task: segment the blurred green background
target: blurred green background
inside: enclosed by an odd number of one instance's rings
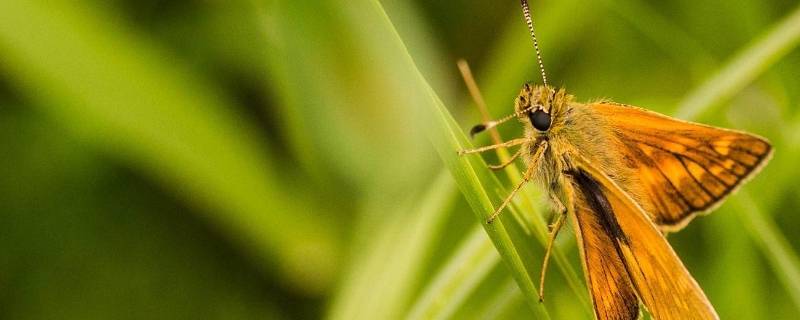
[[[0,15],[0,319],[442,319],[591,318],[571,227],[559,236],[559,260],[552,265],[544,304],[532,303],[518,287],[525,275],[502,260],[477,221],[485,212],[472,212],[479,195],[465,186],[469,165],[454,159],[455,149],[436,142],[442,135],[433,119],[449,119],[448,110],[461,126],[446,130],[455,138],[480,119],[460,79],[454,61],[465,57],[471,64],[494,118],[507,114],[523,81],[539,81],[532,49],[517,1],[276,0],[190,1],[1,0]],[[771,139],[776,156],[762,173],[716,211],[668,238],[724,319],[795,319],[800,312],[799,208],[800,110],[800,7],[796,1],[712,1],[532,1],[538,35],[551,84],[564,86],[581,101],[606,98],[701,122],[749,131]],[[508,220],[513,242],[526,264],[522,270],[537,276],[542,246],[535,235],[549,216],[536,189],[527,198],[537,210],[517,206],[518,223]],[[484,190],[494,199],[504,191],[485,183],[486,169],[478,168]],[[520,133],[518,125],[506,125],[503,137]]]

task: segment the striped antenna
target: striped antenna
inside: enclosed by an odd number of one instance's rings
[[[531,104],[529,107],[497,120],[493,120],[482,123],[474,126],[470,131],[470,136],[473,137],[478,133],[482,132],[486,130],[491,129],[499,125],[517,117],[521,117],[538,105]]]
[[[547,86],[547,79],[537,39],[535,35],[533,21],[530,12],[529,6],[527,0],[521,0],[522,7],[524,16],[530,32],[532,38],[536,53],[538,63],[544,85]]]

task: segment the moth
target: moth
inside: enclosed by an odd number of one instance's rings
[[[515,101],[515,112],[507,117],[475,126],[471,131],[472,135],[516,118],[526,127],[523,137],[484,147],[458,151],[463,155],[483,152],[500,148],[519,146],[519,150],[507,161],[490,168],[502,169],[521,157],[527,165],[522,180],[496,209],[487,222],[491,223],[527,182],[537,181],[549,194],[557,215],[552,225],[542,270],[541,287],[553,241],[568,215],[574,227],[596,319],[637,319],[642,315],[641,305],[656,319],[718,319],[716,312],[700,287],[684,266],[665,238],[665,233],[680,230],[696,216],[710,212],[768,162],[773,151],[769,141],[756,135],[679,120],[633,106],[606,101],[579,103],[562,88],[548,86],[527,0],[521,0],[524,16],[532,37],[544,85],[524,84]]]

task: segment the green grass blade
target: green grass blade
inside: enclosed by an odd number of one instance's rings
[[[534,205],[538,197],[532,197],[525,192],[518,197],[520,209],[513,214],[517,219],[516,221],[519,225],[512,229],[512,233],[516,233],[518,238],[528,238],[535,237],[543,246],[546,242],[547,224],[542,217],[536,213],[541,211],[539,206]],[[568,285],[573,289],[579,301],[588,313],[591,308],[587,298],[585,286],[562,251],[561,246],[557,246],[553,257],[555,263],[567,280]],[[551,17],[549,23],[542,23],[546,26],[556,26],[557,17],[568,14],[574,17],[580,12],[588,12],[592,10],[584,6],[580,6],[573,2],[563,4],[559,3],[555,9],[556,17]],[[504,82],[513,82],[519,85],[520,81],[512,75],[520,75],[519,70],[526,70],[521,66],[516,66],[513,72],[502,73],[505,78]],[[529,46],[526,32],[514,32],[521,31],[517,27],[508,33],[518,33],[523,36],[515,45],[516,47]],[[503,61],[525,65],[529,64],[530,57],[525,58],[511,59],[503,58]],[[449,309],[459,308],[458,304],[465,300],[452,299],[447,301]],[[496,198],[503,196],[505,192],[500,189],[492,189],[491,193],[486,193]],[[442,281],[441,277],[447,277],[447,273],[440,273],[435,281]],[[538,277],[538,264],[531,273],[534,277]],[[421,305],[426,303],[423,298],[415,307],[418,311]],[[516,178],[512,177],[512,184],[521,180],[518,174]],[[524,52],[524,50],[499,50],[509,52]],[[534,252],[535,250],[528,248],[527,252]],[[583,8],[576,12],[575,8]],[[480,168],[485,168],[481,162]],[[488,171],[483,169],[482,173]],[[528,215],[520,214],[523,212]]]
[[[462,243],[428,287],[419,297],[406,318],[411,319],[448,319],[474,290],[478,285],[500,261],[499,257],[483,231],[476,227]]]
[[[504,190],[496,178],[485,172],[485,163],[478,156],[466,157],[460,157],[456,154],[458,150],[471,147],[471,145],[451,116],[439,101],[435,101],[432,119],[435,125],[431,138],[440,155],[455,178],[463,194],[475,213],[477,219],[482,225],[503,258],[532,308],[538,317],[549,318],[542,305],[538,303],[538,294],[535,282],[535,267],[531,265],[532,261],[536,261],[529,240],[515,218],[510,215],[502,215],[491,224],[484,223],[494,210],[493,202],[500,202],[499,197],[492,197],[487,190]],[[432,92],[431,99],[436,99]]]
[[[536,261],[532,255],[533,250],[521,227],[512,216],[502,216],[491,225],[483,223],[493,211],[492,198],[487,190],[502,190],[500,183],[491,175],[485,172],[485,165],[479,157],[458,157],[457,151],[470,145],[467,139],[414,64],[409,54],[378,1],[373,1],[377,13],[385,17],[386,26],[392,30],[396,37],[392,40],[397,45],[397,49],[404,54],[408,70],[416,74],[418,81],[413,87],[427,97],[427,102],[416,110],[418,118],[431,130],[427,133],[463,194],[500,253],[529,303],[536,318],[550,318],[542,305],[538,303],[538,297],[532,263]],[[482,168],[479,173],[476,167]]]
[[[382,18],[363,8],[369,7],[369,1],[324,0],[320,1],[278,1],[263,9],[271,28],[264,28],[272,49],[268,55],[273,91],[280,92],[280,112],[287,122],[294,153],[301,155],[305,167],[321,167],[313,171],[333,171],[345,174],[344,178],[361,190],[397,189],[426,184],[428,176],[418,174],[437,164],[437,159],[418,144],[425,139],[424,130],[412,130],[415,126],[411,106],[421,105],[426,97],[419,94],[407,94],[405,87],[418,79],[404,69],[402,63],[385,63],[385,59],[393,62],[399,54],[385,37],[389,36],[389,30],[374,31],[367,27],[379,24]]]
[[[535,60],[531,55],[530,40],[521,17],[509,20],[508,26],[494,49],[486,51],[496,53],[489,59],[484,78],[489,80],[479,82],[483,87],[489,108],[494,109],[494,114],[505,114],[510,110],[509,102],[526,78],[526,74],[535,73]],[[546,13],[537,22],[542,37],[548,38],[546,56],[557,56],[562,48],[570,45],[574,38],[553,36],[559,33],[576,32],[591,25],[597,5],[593,2],[589,3],[571,0],[553,3],[538,10]],[[517,195],[517,202],[510,205],[515,216],[529,237],[534,237],[544,246],[547,240],[547,222],[542,214],[544,207],[540,204],[542,198],[535,185],[531,185]],[[591,312],[591,307],[583,280],[564,253],[563,246],[558,242],[553,253],[553,261],[557,269],[561,272],[580,303],[587,312]],[[511,166],[507,171],[511,186],[522,180],[517,166]],[[491,195],[500,197],[506,194],[498,189]],[[565,25],[560,22],[567,19],[575,22]]]
[[[536,205],[537,199],[542,199],[541,191],[535,190],[523,190],[518,197],[518,203],[510,205],[509,209],[517,219],[517,221],[525,227],[528,236],[536,237],[542,246],[546,246],[549,239],[549,231],[548,222],[545,221],[542,215],[537,215],[536,213],[545,211],[542,205]],[[575,239],[564,239],[563,235],[555,240],[557,240],[553,247],[551,255],[556,265],[566,280],[567,284],[574,293],[578,301],[587,313],[592,313],[592,307],[588,299],[587,289],[582,280],[575,270],[567,257],[564,253],[565,244],[574,242],[563,241]],[[505,170],[512,185],[520,183],[523,180],[518,166],[514,165],[509,167]],[[499,158],[503,161],[508,161],[508,154],[501,153]],[[500,198],[505,194],[497,194]]]
[[[620,0],[616,1],[602,0],[601,3],[647,37],[663,51],[673,57],[675,61],[683,65],[693,78],[697,77],[710,66],[715,65],[715,61],[710,53],[705,50],[701,43],[690,36],[686,31],[665,17],[648,4],[641,1],[631,0]]]
[[[450,176],[443,172],[423,194],[422,200],[415,196],[408,207],[398,208],[399,214],[391,214],[395,219],[388,221],[373,240],[373,246],[368,248],[369,252],[353,264],[344,280],[344,286],[336,296],[327,316],[330,319],[391,319],[400,318],[423,276],[422,272],[436,244],[455,197],[455,187]]]
[[[336,271],[339,243],[325,219],[313,216],[307,199],[283,192],[275,177],[268,152],[259,140],[253,127],[233,111],[237,107],[216,93],[210,85],[188,73],[171,57],[143,36],[123,27],[114,15],[101,9],[66,2],[0,1],[0,64],[41,111],[96,148],[141,171],[165,185],[189,203],[200,208],[202,213],[229,236],[270,269],[280,270],[285,280],[290,284],[312,292],[319,292],[329,285]]]
[[[689,95],[679,106],[674,114],[680,118],[688,119],[701,117],[703,114],[712,112],[722,101],[731,97],[786,54],[800,42],[800,6],[757,40],[746,47],[711,78]]]
[[[483,309],[480,309],[471,314],[472,319],[509,319],[508,313],[513,312],[518,310],[522,310],[524,302],[517,286],[510,278],[505,281],[501,281],[499,284],[499,288],[494,291],[492,295],[487,298],[486,305]]]
[[[762,250],[775,271],[775,274],[787,290],[795,305],[800,309],[800,260],[782,233],[772,220],[768,217],[764,213],[748,192],[742,192],[732,199],[741,218],[744,226],[747,228],[753,239]]]

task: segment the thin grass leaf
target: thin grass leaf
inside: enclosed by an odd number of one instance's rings
[[[513,96],[519,85],[525,81],[525,75],[537,70],[534,66],[535,60],[531,53],[530,41],[520,14],[516,19],[510,19],[509,26],[495,49],[487,51],[498,54],[489,60],[490,67],[486,69],[488,76],[484,77],[491,80],[480,82],[486,84],[484,93],[488,100],[490,108],[494,107],[496,113],[505,114],[509,109],[509,96]],[[591,25],[595,4],[578,1],[561,1],[536,11],[548,13],[539,17],[537,24],[545,38],[551,35],[547,42],[548,53],[553,56],[557,56],[560,49],[572,38],[551,36],[560,33],[575,32],[581,28]],[[548,223],[540,212],[545,211],[541,203],[541,193],[535,185],[531,185],[521,191],[509,208],[528,237],[535,237],[544,247],[547,243]],[[587,313],[592,312],[583,278],[578,274],[563,251],[563,242],[558,242],[553,252],[553,260]],[[512,185],[521,182],[520,169],[515,165],[507,168],[506,172]],[[502,189],[495,189],[493,196],[501,198],[508,194]],[[559,22],[567,18],[576,22],[565,25]]]
[[[538,317],[548,318],[546,311],[538,301],[538,294],[535,282],[534,267],[529,264],[535,259],[530,254],[524,255],[532,251],[524,233],[514,217],[502,215],[491,224],[484,223],[494,210],[492,198],[483,185],[495,190],[503,189],[494,176],[481,175],[475,168],[485,168],[485,164],[481,158],[471,157],[458,157],[456,151],[472,146],[439,101],[437,101],[432,119],[436,121],[436,126],[431,138],[440,155],[455,178],[459,187],[492,241],[511,270],[512,274],[520,287],[528,302]],[[435,98],[432,92],[431,98]]]
[[[674,60],[686,65],[693,78],[698,78],[710,66],[715,64],[713,57],[702,45],[681,28],[646,3],[634,0],[619,0],[615,1],[603,0],[600,2],[650,39],[666,53],[672,56]]]
[[[521,16],[510,19],[504,35],[493,50],[488,51],[496,54],[489,61],[489,66],[485,69],[486,76],[480,77],[488,80],[479,83],[485,83],[484,92],[490,109],[494,109],[494,114],[504,114],[508,112],[510,99],[526,79],[526,74],[536,73],[535,60],[532,54],[530,40]],[[595,2],[569,1],[560,1],[533,11],[538,12],[547,12],[537,17],[537,26],[540,30],[541,43],[546,43],[545,59],[558,57],[561,49],[568,46],[571,41],[575,41],[575,37],[560,37],[555,35],[574,33],[591,25],[597,6]],[[514,215],[522,226],[544,246],[547,241],[547,224],[544,217],[539,194],[534,184],[520,192],[516,202],[509,207],[519,206]],[[587,312],[591,312],[591,307],[583,280],[567,258],[561,245],[556,245],[552,259],[567,281],[568,286],[574,291],[580,303]],[[511,166],[507,171],[512,185],[521,182],[518,166]],[[573,23],[567,24],[560,23],[568,18]]]
[[[331,283],[337,264],[339,244],[324,218],[311,216],[310,201],[285,192],[276,182],[269,155],[259,141],[252,125],[235,113],[236,107],[215,92],[209,84],[186,72],[173,59],[145,37],[123,27],[111,13],[85,5],[75,5],[63,2],[0,1],[0,63],[39,110],[89,144],[161,182],[189,203],[201,208],[200,212],[271,270],[279,270],[288,284],[310,292],[320,292]]]
[[[424,104],[425,95],[407,94],[403,88],[417,80],[398,63],[385,63],[385,59],[392,61],[399,55],[390,42],[383,40],[390,32],[386,30],[375,31],[367,27],[381,23],[380,18],[364,8],[369,6],[369,1],[322,0],[318,1],[285,1],[271,2],[264,10],[271,29],[265,30],[271,49],[268,55],[268,66],[274,91],[280,92],[279,114],[289,124],[287,130],[294,152],[304,159],[306,167],[318,166],[339,173],[357,188],[367,193],[373,190],[395,190],[426,184],[428,176],[420,173],[437,164],[438,160],[418,144],[425,139],[424,130],[413,130],[416,125],[409,107]]]
[[[775,270],[775,274],[787,290],[795,305],[800,311],[800,260],[780,230],[775,224],[760,208],[749,193],[742,192],[732,199],[735,205],[743,224],[749,231],[753,239],[761,248],[769,262]]]
[[[476,167],[485,168],[485,163],[478,157],[459,157],[456,151],[469,147],[470,143],[416,67],[402,41],[392,27],[391,23],[378,0],[372,1],[377,14],[385,19],[386,27],[392,30],[395,37],[389,40],[397,46],[397,50],[403,53],[406,67],[417,76],[418,81],[412,87],[427,96],[427,101],[416,110],[418,118],[430,129],[427,133],[434,146],[450,171],[468,202],[476,214],[476,218],[482,222],[486,220],[493,210],[492,198],[486,190],[485,184],[492,190],[499,190],[503,188],[495,177],[482,170],[477,172]],[[490,225],[481,223],[502,256],[529,303],[536,318],[549,318],[546,310],[538,301],[538,295],[534,280],[532,248],[520,225],[511,217],[501,217]]]
[[[473,319],[508,319],[507,314],[520,310],[520,308],[524,302],[517,286],[510,278],[506,281],[501,283],[500,289],[494,291],[494,295],[487,299],[486,308],[473,314]]]
[[[522,228],[526,237],[534,236],[544,245],[547,240],[547,225],[542,216],[534,213],[541,212],[541,208],[534,205],[536,197],[525,191],[519,197],[519,202],[510,207],[523,206],[518,210],[511,210]],[[553,254],[555,262],[564,275],[569,285],[574,291],[585,309],[588,313],[591,308],[587,299],[585,286],[558,245]],[[580,6],[571,2],[560,4],[555,12],[568,13],[574,17],[579,12],[588,12],[592,10],[584,6]],[[434,294],[425,294],[414,309],[415,315],[424,314],[435,314],[434,310],[420,311],[434,304],[426,300]],[[510,167],[510,176],[512,183],[518,183],[521,179],[516,167]],[[447,299],[449,309],[457,308],[459,303],[463,303],[464,299]],[[501,61],[516,61],[520,64],[529,64],[530,57],[518,59],[508,59],[504,57]],[[436,283],[447,283],[448,273],[442,272],[437,277]],[[507,80],[517,81],[508,75],[518,74],[523,67],[512,68],[518,72],[506,73],[501,73]],[[505,192],[498,188],[497,198],[504,196]],[[549,16],[550,20],[557,21],[559,15]],[[528,39],[522,38],[525,46],[529,46]],[[507,50],[504,52],[520,52],[525,50]],[[514,28],[508,33],[512,34],[519,29]],[[543,25],[556,25],[556,23],[546,23]],[[428,290],[435,291],[435,287]],[[522,33],[526,38],[527,36],[523,31]],[[520,46],[519,41],[515,45]],[[529,213],[526,215],[520,212]],[[470,288],[463,288],[469,291]],[[454,286],[458,284],[448,284]]]
[[[699,118],[704,114],[712,112],[724,100],[728,99],[752,81],[800,43],[800,6],[757,40],[746,47],[712,77],[688,96],[679,106],[674,114],[678,117],[686,119]]]
[[[393,319],[400,318],[423,276],[422,272],[442,231],[443,223],[451,212],[449,208],[455,198],[455,187],[450,176],[443,171],[423,194],[422,200],[414,196],[409,203],[409,207],[396,208],[399,214],[389,215],[397,219],[388,220],[366,253],[354,263],[328,314],[328,319]]]
[[[446,264],[416,301],[415,305],[411,309],[406,319],[446,319],[451,317],[479,284],[500,261],[500,259],[491,243],[487,239],[484,231],[476,227],[464,240]]]
[[[526,189],[519,196],[517,204],[512,203],[508,208],[517,219],[520,224],[525,227],[525,231],[528,236],[536,236],[543,246],[549,245],[549,229],[542,216],[535,213],[543,211],[541,206],[534,206],[534,199],[542,198]],[[575,292],[588,312],[590,307],[585,295],[581,293],[586,291],[577,279],[574,270],[563,254],[558,246],[553,246],[552,255],[564,274],[570,286]],[[482,115],[482,122],[490,121],[487,108],[475,83],[470,79],[467,84]],[[523,181],[520,169],[515,163],[506,167],[504,171],[512,185],[520,185]],[[507,148],[500,148],[495,151],[500,163],[507,163],[511,159]],[[497,129],[492,127],[489,132],[492,144],[502,144],[502,139]],[[471,79],[469,66],[465,63],[459,67],[466,73],[465,78]],[[508,195],[502,194],[497,194],[500,199]],[[531,213],[527,217],[522,212]],[[518,205],[521,210],[515,209]]]

